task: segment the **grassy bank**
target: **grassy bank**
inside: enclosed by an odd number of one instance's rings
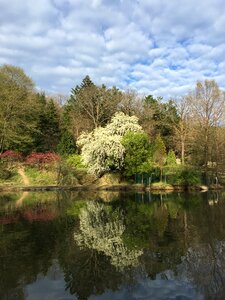
[[[8,165],[0,172],[0,191],[15,190],[15,191],[50,190],[62,189],[67,190],[108,190],[115,191],[124,190],[153,191],[164,191],[168,192],[173,191],[196,190],[221,189],[225,188],[225,184],[211,184],[206,186],[201,183],[200,177],[198,177],[196,172],[192,174],[190,170],[185,172],[182,169],[177,171],[175,175],[168,175],[166,178],[168,182],[154,182],[151,184],[147,184],[137,183],[130,179],[130,180],[123,178],[120,173],[109,173],[99,178],[88,174],[86,170],[83,168],[74,167],[69,164],[53,164],[42,167],[34,166],[31,167],[21,163]]]
[[[36,185],[40,186],[41,185],[57,185],[57,173],[53,170],[40,170],[37,168],[23,167],[24,173],[27,178],[28,178],[29,184],[30,186]],[[24,181],[22,177],[19,173],[19,166],[15,166],[11,168],[10,167],[9,171],[11,174],[6,178],[0,178],[0,186],[4,187],[5,186],[25,186]]]

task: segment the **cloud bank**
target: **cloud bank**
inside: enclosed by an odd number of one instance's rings
[[[140,93],[151,94],[167,98],[182,95],[194,87],[196,80],[215,79],[221,88],[225,88],[225,42],[224,38],[225,12],[222,8],[224,4],[222,0],[187,1],[149,0],[39,0],[35,2],[28,0],[15,0],[10,4],[5,0],[0,0],[0,64],[8,63],[22,67],[28,75],[32,77],[38,88],[50,93],[62,93],[69,94],[72,87],[80,83],[84,76],[88,74],[96,84],[104,83],[109,86],[115,85],[121,89],[134,88]]]

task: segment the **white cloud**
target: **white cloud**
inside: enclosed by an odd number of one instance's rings
[[[225,89],[225,75],[224,71],[225,51],[224,35],[225,13],[222,9],[224,0],[187,1],[145,0],[140,1],[126,0],[39,0],[34,3],[29,0],[14,0],[12,6],[5,0],[0,0],[0,64],[9,63],[23,67],[41,89],[52,92],[69,93],[71,88],[80,83],[83,77],[88,73],[97,84],[115,85],[123,89],[130,86],[142,93],[148,93],[167,98],[184,93],[193,87],[197,79],[215,78],[221,86]]]

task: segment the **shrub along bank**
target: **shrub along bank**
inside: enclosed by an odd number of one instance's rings
[[[106,173],[98,178],[96,176],[88,174],[86,167],[82,163],[80,154],[72,154],[64,158],[55,153],[33,153],[26,157],[12,151],[8,151],[0,156],[0,185],[2,188],[7,187],[20,187],[25,185],[22,177],[19,171],[22,169],[29,182],[29,186],[34,187],[54,186],[65,188],[69,187],[85,189],[89,188],[96,189],[136,189],[141,190],[145,189],[160,190],[185,190],[194,188],[197,189],[204,189],[203,178],[201,172],[190,166],[177,165],[172,167],[167,165],[163,169],[157,168],[152,169],[150,173],[138,173],[129,176],[122,172],[115,171]],[[225,181],[219,182],[212,176],[209,188],[223,188]]]

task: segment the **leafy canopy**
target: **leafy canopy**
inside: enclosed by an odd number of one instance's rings
[[[142,132],[136,132],[130,131],[125,134],[122,139],[122,145],[124,146],[125,150],[124,167],[124,171],[125,175],[130,176],[135,174],[138,173],[148,172],[149,171],[151,167],[150,160],[150,145],[149,140],[147,134],[146,134]]]
[[[36,128],[36,120],[37,106],[34,95],[34,85],[32,81],[24,72],[21,68],[8,65],[4,65],[0,67],[0,152],[1,152],[7,149],[17,150],[24,153],[30,150],[33,145],[33,134]]]

